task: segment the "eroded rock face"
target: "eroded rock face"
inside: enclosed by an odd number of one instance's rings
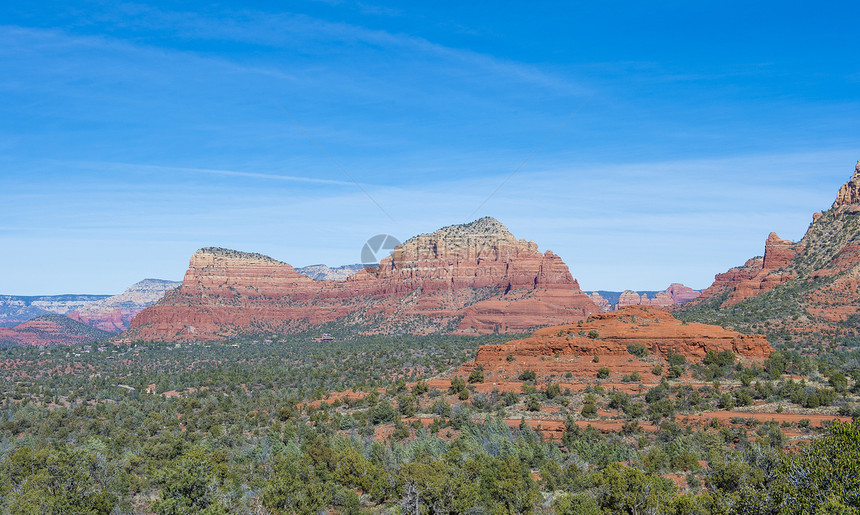
[[[406,240],[390,257],[383,259],[377,269],[364,269],[342,281],[314,281],[287,264],[265,256],[214,248],[201,249],[192,256],[182,286],[136,316],[126,337],[168,340],[226,338],[241,332],[293,332],[335,321],[369,332],[406,332],[419,334],[456,331],[461,333],[522,332],[536,326],[579,320],[600,310],[579,288],[563,261],[550,251],[539,253],[536,243],[516,239],[500,222],[488,217],[468,224],[451,226]]]
[[[772,349],[763,335],[746,335],[717,326],[698,323],[686,323],[676,319],[668,312],[655,307],[641,306],[626,307],[613,312],[593,315],[583,322],[539,329],[530,337],[501,344],[480,346],[474,363],[465,370],[481,365],[487,371],[519,371],[527,369],[536,371],[539,375],[571,373],[590,375],[600,367],[617,365],[621,370],[636,370],[635,358],[628,349],[629,344],[643,345],[650,355],[666,358],[669,353],[681,354],[689,361],[701,361],[708,351],[730,351],[743,358],[760,361],[770,355]],[[647,363],[643,369],[650,369],[651,365]]]

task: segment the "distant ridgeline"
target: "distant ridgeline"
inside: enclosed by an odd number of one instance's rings
[[[0,328],[7,328],[3,337],[5,343],[18,343],[42,345],[80,343],[106,337],[127,329],[132,318],[145,308],[158,300],[168,291],[179,286],[179,282],[156,279],[146,279],[133,285],[118,295],[78,295],[22,296],[0,295]],[[98,330],[93,332],[86,331],[77,325]]]
[[[49,314],[66,314],[98,301],[108,298],[110,295],[71,295],[30,296],[0,295],[0,327],[11,327],[39,316]]]
[[[575,322],[601,310],[582,292],[564,262],[551,251],[539,252],[536,243],[515,238],[505,226],[493,218],[486,217],[467,224],[447,226],[432,233],[418,235],[401,244],[375,268],[340,267],[337,280],[313,280],[332,276],[331,268],[320,266],[298,269],[263,255],[218,248],[199,249],[191,258],[182,285],[136,317],[122,339],[153,339],[170,341],[223,339],[246,333],[295,333],[334,325],[358,332],[380,334],[416,334],[449,333],[467,334],[520,333],[539,326]]]
[[[694,290],[680,283],[673,283],[666,290],[658,291],[640,291],[626,290],[622,292],[601,290],[588,292],[592,299],[604,312],[613,311],[626,306],[637,305],[647,305],[667,308],[693,300],[702,293],[698,290]]]

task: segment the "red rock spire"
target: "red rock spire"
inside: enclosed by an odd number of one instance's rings
[[[832,207],[836,207],[849,204],[860,204],[860,161],[858,161],[855,167],[855,170],[850,180],[840,188],[835,201]]]

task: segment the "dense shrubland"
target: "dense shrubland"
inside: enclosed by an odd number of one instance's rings
[[[452,379],[449,389],[431,389],[425,380],[471,359],[478,344],[499,341],[501,337],[367,337],[348,341],[313,343],[308,337],[269,337],[236,342],[178,346],[152,343],[125,347],[14,348],[0,350],[4,371],[0,404],[0,496],[3,513],[312,513],[327,509],[343,513],[814,513],[850,513],[859,507],[857,478],[860,474],[860,424],[836,424],[823,430],[803,421],[789,425],[741,417],[696,427],[679,423],[678,416],[766,401],[804,409],[826,406],[855,417],[858,376],[854,354],[811,356],[791,350],[773,354],[762,366],[744,366],[728,353],[708,355],[702,363],[690,363],[681,356],[670,356],[661,383],[637,395],[602,386],[597,378],[580,393],[561,387],[565,379],[522,372],[522,391],[477,391],[486,380],[484,370]],[[552,411],[564,422],[560,441],[548,441],[525,421],[535,411]],[[586,424],[603,410],[615,411],[626,421],[620,431],[604,433]],[[787,451],[786,428],[805,436],[813,442]],[[677,378],[690,377],[707,384],[693,387]],[[328,392],[346,392],[323,400]]]

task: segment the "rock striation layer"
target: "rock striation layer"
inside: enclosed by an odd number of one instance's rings
[[[316,281],[300,273],[290,265],[262,255],[215,248],[200,249],[192,257],[181,286],[136,316],[124,338],[174,340],[230,338],[240,333],[289,333],[333,323],[368,332],[402,332],[418,334],[454,332],[479,334],[493,332],[523,332],[537,326],[580,320],[600,310],[581,289],[562,260],[550,251],[539,253],[536,243],[516,239],[500,222],[488,216],[468,224],[448,226],[430,234],[417,235],[396,248],[392,255],[382,260],[377,268],[363,269],[341,281]]]

